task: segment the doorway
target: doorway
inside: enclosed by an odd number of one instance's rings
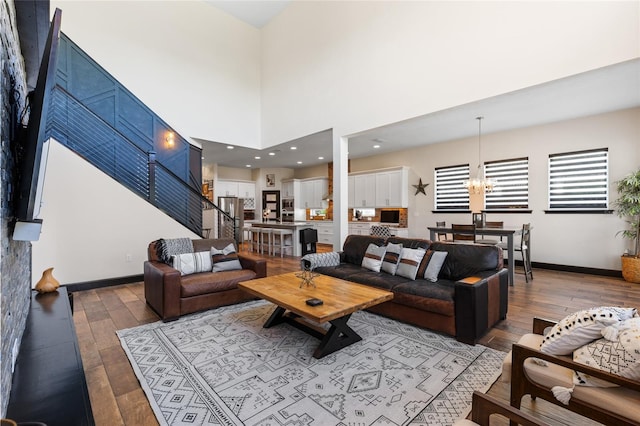
[[[274,191],[262,191],[262,199],[263,213],[262,218],[265,219],[264,210],[268,210],[269,211],[265,218],[269,221],[280,221],[280,190]]]

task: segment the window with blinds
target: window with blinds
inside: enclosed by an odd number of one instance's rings
[[[469,194],[467,189],[463,186],[463,182],[469,179],[469,164],[464,165],[435,168],[435,203],[435,210],[469,210]]]
[[[513,159],[496,161],[484,163],[485,178],[495,180],[497,183],[493,191],[485,194],[485,210],[510,209],[528,209],[528,158]]]
[[[599,210],[608,208],[608,148],[593,150],[549,155],[549,210]]]

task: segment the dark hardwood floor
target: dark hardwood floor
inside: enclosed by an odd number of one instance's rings
[[[75,314],[74,319],[82,356],[94,416],[97,425],[154,425],[158,424],[115,333],[116,330],[132,327],[159,320],[156,314],[145,304],[143,283],[128,284],[74,293]],[[505,352],[509,351],[512,343],[518,340],[521,335],[530,331],[533,316],[558,320],[576,310],[597,306],[615,306],[640,307],[640,285],[630,283],[614,278],[535,269],[533,282],[526,283],[523,275],[516,274],[515,286],[509,289],[509,306],[508,317],[489,332],[479,343]],[[522,409],[554,425],[588,425],[596,423],[540,399],[534,402],[525,396]],[[299,270],[299,257],[268,257],[268,275],[273,275]],[[487,393],[509,402],[509,385],[499,379]],[[318,251],[329,251],[329,246],[319,246]]]

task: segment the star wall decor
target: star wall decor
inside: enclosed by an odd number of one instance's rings
[[[426,195],[425,189],[429,184],[430,183],[424,184],[423,184],[421,179],[420,177],[419,182],[417,185],[412,185],[415,189],[416,187],[416,191],[414,195],[418,195],[420,193]]]

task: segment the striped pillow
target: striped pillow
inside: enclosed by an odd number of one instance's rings
[[[384,257],[382,263],[381,270],[395,276],[400,257],[400,254],[403,247],[403,244],[398,244],[388,243]]]
[[[427,250],[421,249],[416,249],[402,248],[400,256],[400,260],[396,271],[396,275],[415,280],[419,266]]]
[[[206,252],[188,253],[171,256],[173,268],[180,270],[181,276],[195,273],[206,272],[210,272],[212,268],[212,261],[210,253],[207,250]]]
[[[212,269],[213,272],[217,272],[233,270],[238,270],[242,269],[237,253],[236,253],[234,244],[231,243],[223,249],[219,250],[214,247],[211,248],[211,254],[213,266]]]
[[[370,243],[365,253],[364,257],[362,261],[361,266],[367,269],[371,270],[375,272],[380,272],[383,257],[385,256],[386,248],[385,246],[376,246],[374,243]]]

